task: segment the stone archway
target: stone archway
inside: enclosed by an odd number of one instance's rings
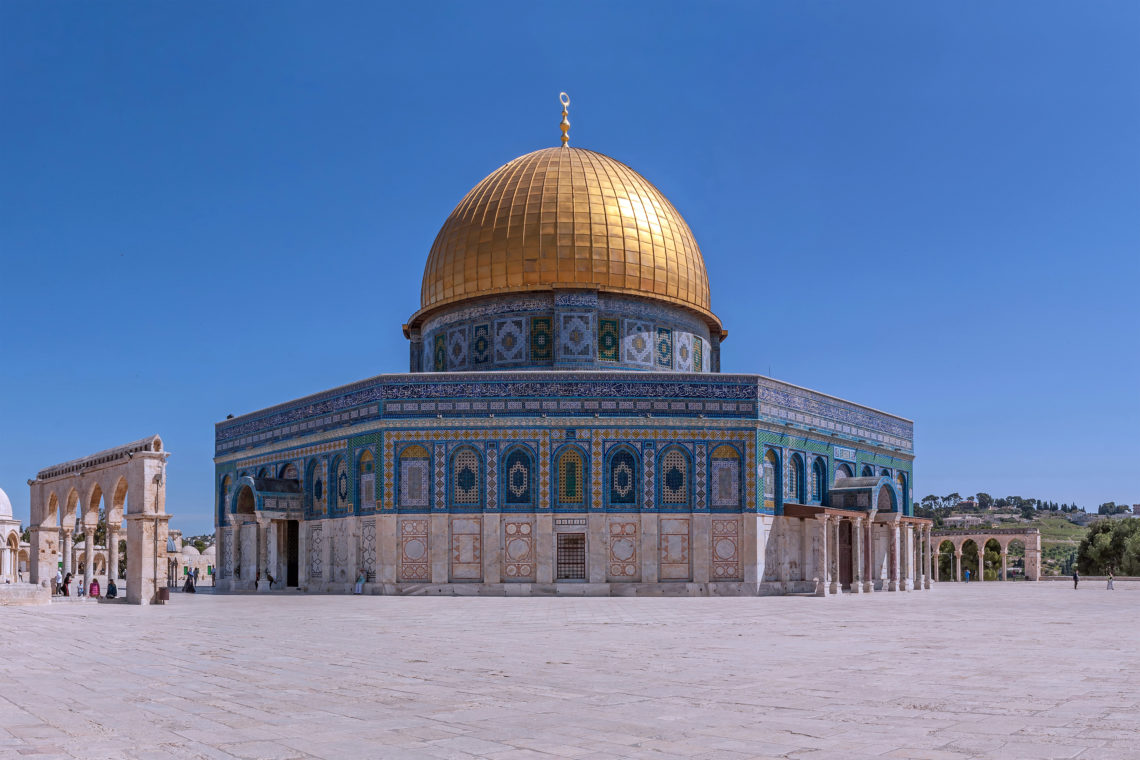
[[[29,565],[32,583],[44,585],[53,575],[61,553],[65,567],[70,566],[71,536],[77,517],[83,517],[83,526],[90,526],[89,537],[94,535],[94,521],[89,518],[101,499],[106,505],[108,536],[108,574],[117,575],[120,524],[125,515],[127,526],[127,563],[126,596],[128,603],[147,604],[155,602],[164,568],[159,566],[159,557],[165,550],[169,517],[165,512],[165,465],[170,453],[164,450],[162,439],[157,435],[41,470],[29,484],[31,491],[31,554]],[[87,551],[86,568],[92,568],[93,551]]]

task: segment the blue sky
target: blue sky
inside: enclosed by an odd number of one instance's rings
[[[692,226],[706,258],[715,310],[729,330],[723,370],[764,373],[916,420],[916,494],[987,491],[1071,502],[1140,501],[1136,478],[1140,339],[1135,301],[1140,274],[1140,6],[1135,3],[480,3],[384,6],[378,3],[0,3],[0,483],[26,520],[29,477],[48,465],[159,432],[170,450],[168,505],[176,526],[192,533],[211,529],[214,421],[408,365],[400,324],[417,308],[422,265],[436,232],[455,203],[483,176],[517,155],[558,143],[559,90],[571,93],[572,144],[604,152],[633,166],[666,193]]]

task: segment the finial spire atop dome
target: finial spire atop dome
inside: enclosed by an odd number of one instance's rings
[[[561,143],[563,147],[567,146],[569,141],[568,132],[570,128],[570,123],[568,120],[568,108],[570,101],[568,94],[565,92],[560,92],[559,99],[563,107],[562,114],[562,120],[560,124],[560,128],[562,133],[561,138]]]

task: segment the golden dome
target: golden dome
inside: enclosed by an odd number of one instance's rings
[[[422,283],[421,308],[413,321],[439,306],[486,295],[553,290],[557,288],[588,288],[673,302],[696,311],[719,330],[719,322],[711,312],[708,280],[702,255],[689,227],[668,200],[647,180],[627,166],[607,156],[580,148],[552,147],[521,156],[494,171],[467,194],[444,223],[431,248]]]

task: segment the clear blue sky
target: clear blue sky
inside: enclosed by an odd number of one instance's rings
[[[731,332],[723,351],[725,371],[764,373],[915,419],[918,492],[1015,494],[1093,506],[1107,500],[1140,502],[1137,484],[1140,360],[1136,299],[1140,262],[1140,5],[1134,2],[870,3],[399,3],[48,3],[0,2],[0,485],[26,520],[29,479],[42,467],[159,432],[170,450],[168,505],[177,526],[191,533],[211,529],[214,421],[408,365],[400,324],[417,308],[422,266],[435,233],[455,203],[482,177],[514,156],[558,142],[559,90],[571,93],[572,144],[614,155],[656,183],[686,217],[704,251],[716,311]]]

